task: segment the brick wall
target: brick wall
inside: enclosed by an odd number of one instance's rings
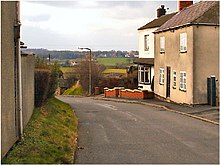
[[[150,92],[146,90],[134,90],[119,88],[115,87],[117,88],[110,89],[106,88],[104,90],[105,97],[117,97],[124,98],[141,99],[147,99],[152,98],[154,97],[154,93],[152,92]]]

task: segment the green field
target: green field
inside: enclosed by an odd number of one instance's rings
[[[101,64],[105,65],[106,66],[116,66],[117,64],[121,65],[121,64],[126,66],[130,65],[129,59],[127,58],[97,58],[98,63]]]
[[[113,73],[117,73],[126,74],[127,72],[127,70],[125,69],[107,69],[102,72],[105,74]]]
[[[75,72],[77,70],[75,68],[71,67],[60,67],[60,69],[63,73],[70,72]]]

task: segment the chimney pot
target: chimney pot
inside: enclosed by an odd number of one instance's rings
[[[157,11],[157,16],[158,18],[161,17],[161,16],[166,14],[166,12],[165,5],[160,5],[162,6],[158,8]]]

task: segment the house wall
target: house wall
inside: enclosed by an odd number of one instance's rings
[[[34,106],[34,56],[30,55],[26,56],[22,56],[21,66],[22,66],[21,70],[22,74],[22,94],[23,118],[23,123],[24,129],[27,124],[33,112]]]
[[[16,7],[16,2],[8,1],[9,2],[3,1],[1,1],[1,157],[3,157],[15,142],[18,138],[16,135],[15,108],[15,97],[14,66],[14,57],[15,53],[14,34],[15,15]]]
[[[190,27],[186,27],[178,29],[174,31],[167,31],[155,34],[155,54],[154,75],[155,75],[154,82],[154,90],[155,94],[160,96],[166,98],[167,82],[167,67],[171,67],[171,72],[170,93],[170,97],[169,99],[175,102],[180,103],[192,104],[193,102],[193,64],[193,29],[191,25]],[[180,53],[180,33],[182,32],[186,32],[187,34],[187,52],[185,53]],[[186,91],[182,91],[179,89],[180,85],[180,71],[186,71]],[[160,53],[160,44],[159,46],[161,36],[165,36],[165,53]],[[164,83],[163,85],[159,84],[160,70],[160,68],[164,68]],[[173,70],[176,70],[177,74],[177,85],[175,90],[173,87]]]
[[[194,73],[194,89],[193,94],[194,92],[194,97],[193,99],[195,104],[202,104],[207,103],[207,77],[209,77],[214,74],[219,81],[219,27],[217,26],[193,26],[194,34],[194,65],[193,69]]]
[[[138,33],[139,49],[139,58],[154,58],[154,36],[153,32],[158,28],[151,28],[149,29],[139,30]],[[149,35],[149,43],[150,41],[149,51],[145,51],[145,40],[144,36],[146,35]]]

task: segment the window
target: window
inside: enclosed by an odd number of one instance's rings
[[[187,50],[187,34],[185,33],[180,33],[180,52],[186,52]]]
[[[180,90],[186,91],[186,72],[185,71],[181,71],[180,74]]]
[[[150,68],[142,65],[141,65],[139,67],[139,74],[138,79],[139,83],[150,84]]]
[[[160,73],[159,82],[161,85],[164,84],[164,68],[160,68]]]
[[[160,52],[165,52],[165,37],[160,37]]]
[[[177,71],[173,70],[173,88],[176,89],[176,72]]]
[[[145,35],[144,37],[145,43],[145,51],[149,51],[149,35]]]

